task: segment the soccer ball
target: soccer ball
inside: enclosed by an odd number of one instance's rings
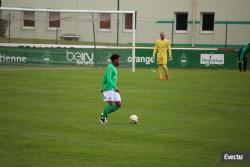
[[[129,123],[133,124],[137,124],[139,119],[137,115],[131,115],[129,118]]]

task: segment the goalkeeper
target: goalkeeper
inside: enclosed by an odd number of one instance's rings
[[[163,78],[162,73],[163,69],[164,69],[166,76],[166,80],[169,80],[170,78],[167,65],[168,60],[168,56],[169,56],[169,60],[172,61],[172,58],[171,45],[169,40],[165,39],[165,35],[162,31],[160,34],[160,39],[157,40],[155,46],[153,53],[153,56],[154,58],[157,52],[157,60],[159,75],[159,79],[162,80]]]

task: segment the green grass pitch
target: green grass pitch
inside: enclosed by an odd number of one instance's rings
[[[132,73],[129,69],[119,69],[119,79],[118,83],[124,105],[120,110],[109,117],[109,125],[105,126],[99,125],[99,114],[102,110],[104,105],[101,94],[101,78],[104,70],[89,70],[77,68],[70,69],[44,68],[33,69],[24,67],[19,70],[8,68],[0,68],[0,167],[60,167],[64,166],[71,167],[175,167],[208,167],[249,166],[249,163],[226,163],[220,161],[221,151],[250,151],[250,74],[241,74],[234,70],[170,69],[171,81],[159,81],[157,75],[149,69],[138,69],[136,73]],[[131,114],[137,114],[139,118],[139,124],[135,125],[128,124],[128,119]]]

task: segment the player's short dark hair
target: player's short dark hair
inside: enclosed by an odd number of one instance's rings
[[[111,61],[112,61],[119,58],[121,56],[117,54],[112,54],[111,58],[110,56]]]
[[[247,44],[250,46],[250,43]]]

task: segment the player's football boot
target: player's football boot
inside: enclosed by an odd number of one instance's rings
[[[170,80],[170,78],[167,74],[166,76],[166,80]]]
[[[106,118],[105,116],[104,118],[103,113],[101,113],[100,125],[101,123],[103,125],[108,124],[107,116]]]
[[[108,124],[107,118],[105,117],[104,117],[100,119],[100,124],[104,125]]]

